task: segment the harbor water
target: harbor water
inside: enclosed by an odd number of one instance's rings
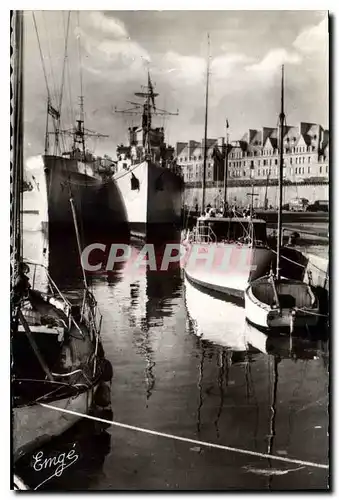
[[[149,433],[107,424],[98,432],[97,425],[88,420],[83,420],[64,435],[44,447],[46,456],[67,451],[73,446],[80,458],[57,477],[53,477],[40,486],[41,490],[268,490],[328,489],[329,470],[320,466],[328,464],[328,414],[329,366],[328,339],[323,331],[315,338],[268,337],[246,324],[243,307],[197,288],[186,280],[180,267],[165,271],[133,270],[122,265],[110,273],[88,277],[103,316],[102,337],[106,357],[113,364],[114,374],[111,389],[113,421],[155,432]],[[60,240],[50,257],[49,268],[53,278],[62,291],[82,288],[82,276],[77,257],[74,238]],[[32,225],[24,234],[24,256],[39,261],[48,257],[43,234]],[[48,475],[48,471],[35,471],[31,455],[18,464],[18,471],[29,485],[38,486]],[[223,445],[225,449],[209,447],[208,443]],[[193,441],[180,441],[175,437],[187,438]],[[135,248],[141,243],[131,243]]]

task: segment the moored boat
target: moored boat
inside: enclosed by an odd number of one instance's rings
[[[206,288],[223,293],[229,296],[244,299],[244,292],[249,281],[261,276],[269,271],[272,258],[272,253],[267,244],[266,221],[254,218],[253,207],[253,199],[255,195],[252,188],[252,207],[247,217],[238,217],[236,213],[228,208],[227,199],[227,168],[229,146],[228,133],[229,123],[226,119],[226,144],[224,170],[224,181],[223,214],[217,214],[213,209],[205,212],[206,168],[207,158],[207,148],[204,146],[203,178],[202,185],[202,214],[197,220],[196,228],[186,236],[186,240],[182,243],[186,246],[185,267],[185,274],[193,282]],[[209,73],[210,59],[208,54],[207,61],[204,144],[207,145]]]
[[[280,156],[278,218],[276,272],[272,271],[268,274],[251,283],[247,288],[245,294],[245,309],[247,319],[255,325],[269,329],[281,329],[288,328],[292,333],[295,328],[306,328],[317,324],[319,317],[319,302],[312,289],[311,285],[299,280],[285,279],[281,276],[282,224],[282,190],[283,180],[285,123],[284,102],[284,67],[282,67],[281,88],[281,110],[279,118],[280,122],[279,145]]]
[[[290,329],[316,326],[319,316],[319,307],[318,300],[313,291],[311,286],[306,283],[297,280],[285,279],[275,280],[273,276],[269,277],[265,276],[251,283],[247,288],[245,292],[245,307],[247,319],[252,323],[260,327],[269,329],[276,328],[283,330],[287,328]]]
[[[30,270],[22,255],[22,224],[23,152],[23,58],[23,11],[15,11],[12,18],[13,68],[13,143],[12,156],[11,255],[11,310],[10,314],[11,352],[12,440],[14,461],[31,449],[68,428],[76,420],[89,411],[93,401],[97,399],[101,406],[109,403],[108,398],[103,397],[106,390],[102,384],[112,378],[112,368],[104,358],[100,335],[101,317],[95,298],[87,286],[85,273],[83,277],[84,286],[76,302],[62,294],[46,269],[48,282],[47,293],[32,287],[28,275]],[[76,231],[80,261],[81,250],[78,227],[73,198],[68,198],[72,211],[73,227]],[[61,412],[66,409],[75,410],[80,413],[69,418]],[[45,404],[50,405],[58,409],[46,409]]]
[[[197,221],[197,225],[194,231],[188,235],[188,239],[185,243],[186,248],[185,265],[185,275],[194,282],[205,287],[243,300],[245,290],[249,282],[265,274],[269,271],[272,260],[272,253],[266,242],[266,222],[259,219],[244,219],[236,217],[200,217]]]
[[[65,42],[64,65],[62,75],[62,79],[57,101],[52,97],[47,77],[46,81],[46,91],[47,95],[45,141],[44,154],[34,160],[30,166],[29,192],[25,192],[23,211],[38,214],[40,226],[49,236],[62,234],[66,231],[74,232],[72,209],[69,200],[73,198],[78,214],[79,224],[84,238],[95,230],[104,231],[112,234],[112,238],[124,240],[128,237],[128,230],[125,206],[119,190],[114,180],[114,162],[108,155],[98,156],[89,150],[88,142],[91,138],[96,140],[107,136],[85,128],[84,95],[79,96],[79,112],[76,120],[69,129],[63,128],[66,113],[62,103],[65,74],[65,66],[68,59],[68,38],[71,13],[69,13],[68,26],[65,36]],[[38,27],[33,13],[39,47],[41,46]],[[82,94],[82,69],[80,64],[80,78]],[[45,62],[41,54],[41,63],[45,72]]]
[[[155,106],[155,98],[159,95],[154,92],[150,76],[148,73],[148,85],[145,92],[136,92],[136,96],[145,100],[143,104],[132,103],[135,107],[130,110],[119,111],[128,114],[142,114],[142,126],[129,128],[129,143],[126,147],[122,144],[117,147],[117,171],[114,178],[126,207],[127,217],[130,229],[132,235],[142,238],[160,240],[169,239],[180,230],[182,202],[183,182],[180,168],[176,164],[174,157],[174,148],[165,143],[164,129],[160,127],[152,128],[152,115],[162,115],[173,114],[160,109]]]
[[[49,276],[49,284],[54,293],[46,294],[30,288],[27,277],[28,267],[23,263],[13,291],[12,304],[15,311],[12,330],[12,359],[13,451],[14,461],[43,443],[63,432],[79,420],[80,416],[63,413],[62,410],[71,410],[85,416],[92,409],[98,391],[103,391],[103,385],[110,377],[110,370],[104,357],[100,336],[101,317],[97,310],[95,300],[87,290],[85,298],[78,294],[76,301],[67,299],[58,289],[53,281]],[[51,404],[55,409],[47,408]]]

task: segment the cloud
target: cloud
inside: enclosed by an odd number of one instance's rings
[[[120,21],[114,18],[105,16],[102,12],[91,12],[90,16],[90,20],[94,28],[99,30],[101,33],[105,33],[118,39],[123,38],[130,38],[124,24]]]
[[[253,59],[243,54],[231,53],[231,54],[219,56],[212,60],[211,67],[211,72],[214,78],[223,78],[227,77],[235,71],[243,70],[244,65],[249,63],[253,61]]]
[[[280,48],[278,49],[274,49],[268,52],[265,56],[259,63],[250,65],[246,67],[247,71],[259,73],[261,76],[266,73],[267,74],[272,74],[283,64],[301,64],[302,60],[301,56],[295,52],[289,52],[284,49]]]
[[[43,167],[43,160],[41,155],[35,155],[37,156],[32,156],[28,158],[27,158],[25,166],[25,172],[31,172],[37,170],[41,170]]]
[[[169,51],[165,53],[160,62],[160,66],[159,71],[156,70],[159,74],[164,73],[171,74],[174,79],[180,80],[180,84],[184,83],[188,85],[196,84],[201,82],[204,76],[206,69],[206,64],[202,58],[197,56],[190,56],[182,55],[176,52]]]
[[[104,78],[112,78],[112,72],[114,72],[114,79],[121,81],[123,78],[129,80],[135,78],[137,74],[144,72],[146,65],[151,59],[149,53],[139,44],[131,40],[127,32],[124,27],[124,37],[120,36],[120,31],[118,31],[119,36],[114,38],[108,37],[104,37],[98,33],[98,37],[88,25],[88,28],[79,30],[81,41],[88,56],[85,60],[84,68],[94,75],[99,75]],[[114,19],[110,18],[107,22],[110,24],[106,28],[106,32],[110,26],[111,33],[117,34],[114,30]],[[100,17],[105,17],[101,13]]]
[[[309,27],[300,33],[293,43],[293,46],[299,51],[304,54],[310,54],[316,52],[322,51],[327,48],[328,44],[328,21],[326,17],[317,25]]]

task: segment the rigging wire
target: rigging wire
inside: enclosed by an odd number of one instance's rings
[[[47,25],[44,11],[42,11],[42,14],[44,25],[46,35],[47,43],[47,49],[50,67],[50,71],[52,83],[52,90],[54,94],[53,95],[54,98],[57,99],[57,88],[56,79],[54,74],[52,60],[50,48],[50,41],[48,35]]]
[[[71,81],[69,63],[69,58],[67,57],[65,66],[66,68],[66,78],[67,82],[66,82],[68,94],[69,107],[68,108],[68,118],[70,123],[70,127],[73,127],[75,123],[75,115],[73,105],[73,101],[71,87]],[[66,38],[66,26],[65,17],[64,15],[62,16],[63,22],[64,35]],[[71,139],[69,139],[70,143],[69,144],[69,148],[70,150],[72,146]]]
[[[70,16],[70,11],[68,12],[67,27],[65,35],[65,38],[64,55],[62,72],[61,85],[59,103],[59,113],[61,114],[62,103],[63,97],[64,86],[65,72],[66,64],[68,55],[67,50],[68,52],[68,38],[69,34]]]
[[[46,69],[42,52],[41,46],[40,39],[36,22],[35,14],[33,10],[32,12],[33,20],[36,34],[37,38],[40,56],[41,61],[42,65],[45,82],[48,98],[50,101],[51,96],[47,78]]]

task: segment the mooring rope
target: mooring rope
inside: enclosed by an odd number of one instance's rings
[[[156,431],[109,420],[84,414],[43,403],[40,403],[41,406],[83,418],[85,418],[114,426],[147,434],[153,435],[158,437],[162,437],[192,444],[209,447],[231,452],[267,459],[275,460],[283,462],[312,467],[323,469],[327,469],[330,467],[326,464],[317,463],[302,460],[263,453],[224,445],[220,444],[207,442],[175,435]]]

